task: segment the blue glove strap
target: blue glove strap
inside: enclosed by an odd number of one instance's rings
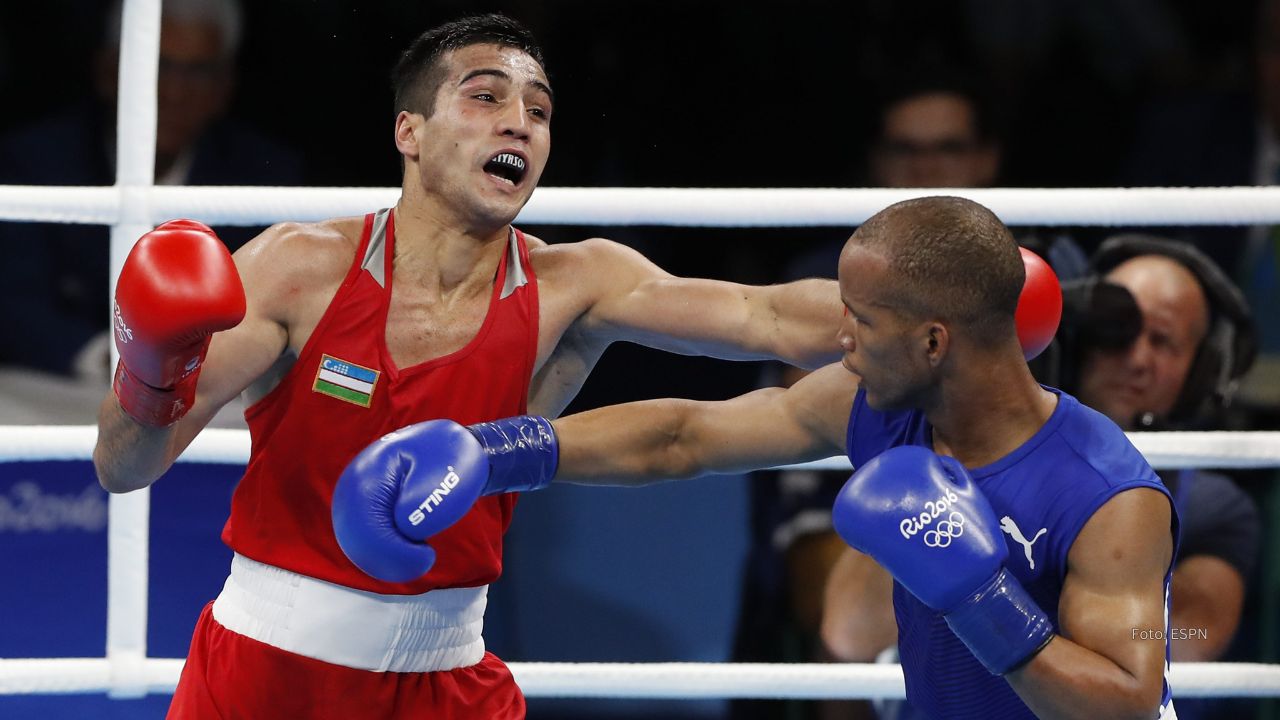
[[[490,474],[482,495],[536,490],[547,486],[555,476],[558,463],[558,443],[549,419],[536,416],[519,416],[468,426],[468,430],[478,439],[490,462]]]
[[[970,597],[944,616],[952,631],[962,640],[977,659],[994,675],[1003,675],[1016,669],[1029,660],[1044,647],[1055,634],[1052,622],[1025,590],[1019,581],[1002,567],[991,580]]]

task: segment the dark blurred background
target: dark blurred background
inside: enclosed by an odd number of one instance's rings
[[[787,2],[748,7],[736,2],[406,2],[357,3],[333,0],[257,0],[245,4],[245,30],[232,115],[302,154],[305,182],[314,185],[398,186],[398,156],[393,148],[388,70],[400,50],[423,29],[468,12],[498,9],[526,22],[542,41],[557,98],[552,155],[542,186],[667,186],[750,187],[863,186],[877,100],[908,73],[918,76],[934,68],[963,72],[982,83],[1003,148],[999,186],[1100,186],[1117,182],[1147,108],[1180,96],[1248,94],[1253,83],[1251,54],[1256,3],[1129,0]],[[0,133],[30,124],[89,90],[91,53],[103,32],[102,0],[0,3]],[[773,230],[555,227],[528,228],[552,243],[600,234],[635,246],[675,274],[711,276],[756,283],[774,281],[790,258],[822,243],[842,240],[852,228]],[[680,395],[723,394],[754,380],[755,369],[718,367],[710,376],[726,383],[724,388],[706,388],[707,373],[669,373]],[[651,389],[631,378],[618,392],[646,394]],[[670,366],[687,362],[662,356],[650,372]],[[582,400],[593,402],[600,382],[591,383]],[[1087,248],[1098,231],[1079,231]]]
[[[306,151],[310,181],[320,185],[398,185],[396,157],[390,142],[390,98],[385,77],[397,53],[421,30],[470,11],[501,10],[526,22],[543,42],[557,99],[555,149],[544,185],[841,186],[857,183],[875,92],[903,71],[926,63],[970,69],[992,87],[1009,140],[1005,182],[1011,185],[1078,186],[1107,184],[1118,170],[1143,105],[1162,96],[1194,92],[1247,92],[1250,88],[1255,1],[1115,0],[789,2],[748,7],[734,2],[442,2],[303,0],[257,0],[247,4],[240,87],[233,113]],[[0,4],[0,83],[5,99],[0,131],[36,118],[88,87],[88,56],[101,34],[103,2],[95,0]]]

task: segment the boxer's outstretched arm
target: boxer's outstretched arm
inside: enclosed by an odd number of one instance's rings
[[[1082,528],[1068,556],[1068,570],[1059,605],[1060,633],[1030,663],[1006,676],[1013,688],[1039,718],[1154,718],[1158,716],[1165,659],[1164,578],[1172,559],[1169,500],[1151,488],[1123,491],[1105,503]]]
[[[753,286],[713,280],[674,277],[626,246],[603,240],[591,240],[576,244],[582,255],[580,278],[594,277],[598,285],[597,296],[580,321],[585,331],[601,342],[628,341],[679,353],[741,360],[776,359],[811,370],[839,359],[840,351],[835,339],[842,312],[838,288],[834,280],[811,279],[770,286]]]
[[[791,387],[762,389],[727,401],[701,402],[669,399],[637,402],[602,408],[560,418],[553,422],[560,449],[556,480],[574,483],[604,485],[637,485],[655,481],[695,477],[706,474],[739,472],[842,455],[846,430],[858,379],[836,363],[816,371]]]
[[[110,492],[126,492],[151,485],[164,472],[214,416],[217,411],[266,371],[285,349],[288,337],[280,315],[282,287],[292,279],[287,275],[312,264],[296,260],[283,262],[296,248],[297,240],[291,242],[281,225],[268,230],[235,253],[233,259],[246,296],[245,318],[235,327],[213,335],[196,385],[195,400],[187,414],[167,428],[142,424],[125,412],[115,392],[108,392],[99,410],[98,437],[93,457],[100,484]]]

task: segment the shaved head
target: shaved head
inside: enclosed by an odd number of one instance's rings
[[[1106,276],[1107,280],[1124,287],[1133,294],[1140,307],[1153,308],[1166,308],[1180,315],[1185,321],[1186,332],[1197,346],[1207,333],[1210,316],[1209,302],[1197,277],[1181,263],[1172,258],[1158,255],[1145,255],[1132,258],[1116,266]]]
[[[1014,317],[1026,274],[1016,240],[1005,225],[988,209],[977,203],[958,197],[925,197],[897,203],[874,215],[856,231],[845,246],[844,254],[865,250],[884,256],[889,276],[885,280],[884,304],[909,317],[938,317],[967,328],[980,341],[996,341],[1015,332]]]

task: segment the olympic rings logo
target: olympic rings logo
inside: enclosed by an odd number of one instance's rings
[[[937,527],[924,533],[923,538],[924,543],[927,547],[942,548],[948,547],[951,543],[952,539],[963,535],[965,519],[959,512],[951,512],[947,519],[938,523]]]

